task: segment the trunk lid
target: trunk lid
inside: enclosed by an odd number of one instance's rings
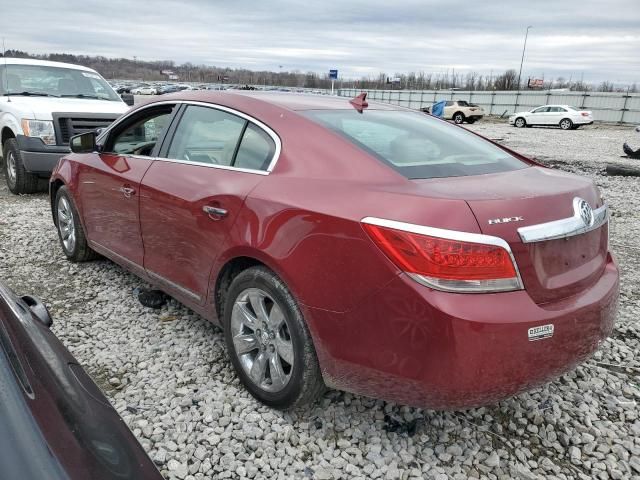
[[[417,180],[423,188],[428,189],[430,196],[464,199],[472,210],[482,233],[502,238],[510,244],[526,290],[534,301],[539,304],[547,303],[576,294],[596,281],[602,273],[606,264],[608,244],[608,224],[591,231],[566,238],[523,243],[518,232],[518,228],[574,217],[574,197],[583,198],[594,210],[602,205],[602,200],[591,180],[555,170],[537,167],[496,174],[430,180]]]

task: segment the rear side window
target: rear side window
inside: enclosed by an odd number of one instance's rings
[[[247,121],[242,118],[224,111],[211,108],[190,105],[188,106],[177,127],[167,154],[168,158],[188,161],[198,163],[228,166],[232,165],[235,151]]]
[[[303,113],[309,118],[337,133],[409,179],[418,179],[475,175],[510,171],[528,167],[528,164],[510,155],[500,148],[464,129],[416,112],[399,111],[365,110],[362,114],[355,110],[311,110]]]
[[[237,153],[234,164],[235,167],[259,170],[266,170],[275,152],[275,143],[268,134],[258,127],[250,123],[246,129],[239,147]]]

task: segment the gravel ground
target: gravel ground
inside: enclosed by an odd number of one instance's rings
[[[52,222],[46,195],[11,196],[0,178],[0,274],[17,292],[37,294],[48,302],[55,319],[53,330],[95,379],[167,478],[190,479],[212,478],[427,479],[640,478],[640,361],[637,356],[640,334],[637,318],[640,313],[640,213],[640,179],[602,176],[605,161],[619,161],[622,141],[635,141],[631,127],[591,127],[567,132],[551,129],[517,129],[488,121],[469,127],[556,167],[589,175],[600,185],[614,212],[611,242],[621,264],[623,281],[619,315],[614,333],[593,359],[549,385],[489,407],[456,412],[438,412],[412,408],[333,391],[312,407],[288,413],[273,411],[254,401],[238,382],[227,359],[221,331],[174,301],[156,312],[141,306],[133,293],[143,282],[106,260],[77,265],[68,263],[63,257]]]

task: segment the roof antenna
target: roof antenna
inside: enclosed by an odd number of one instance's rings
[[[363,113],[363,109],[368,107],[368,103],[366,100],[367,93],[366,92],[362,92],[361,94],[355,97],[348,102],[360,113]]]
[[[7,94],[7,102],[9,103],[11,102],[11,98],[8,94],[8,67],[6,53],[5,43],[5,39],[3,36],[2,41],[3,51],[3,55],[5,66],[4,76],[5,80],[5,94]]]

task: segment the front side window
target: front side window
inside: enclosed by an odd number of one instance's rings
[[[189,105],[181,119],[173,137],[167,156],[171,159],[184,160],[198,163],[228,166],[232,165],[235,152],[247,121],[242,118],[224,111],[201,106]]]
[[[352,110],[308,110],[304,115],[340,135],[409,179],[464,176],[502,172],[526,168],[528,164],[512,156],[500,148],[481,138],[465,130],[442,121],[416,112],[398,111],[366,110],[362,113]]]
[[[121,102],[120,98],[104,79],[97,73],[83,70],[39,65],[13,64],[4,65],[0,64],[0,95],[45,96],[94,99]]]
[[[547,112],[549,111],[549,107],[543,106],[545,107],[540,107],[536,109],[534,109],[532,113],[542,113]]]
[[[167,128],[174,105],[170,105],[159,108],[155,108],[141,115],[137,115],[132,119],[117,127],[111,134],[105,147],[105,151],[123,155],[138,155],[149,156],[153,151],[157,142],[162,136],[163,132]]]

